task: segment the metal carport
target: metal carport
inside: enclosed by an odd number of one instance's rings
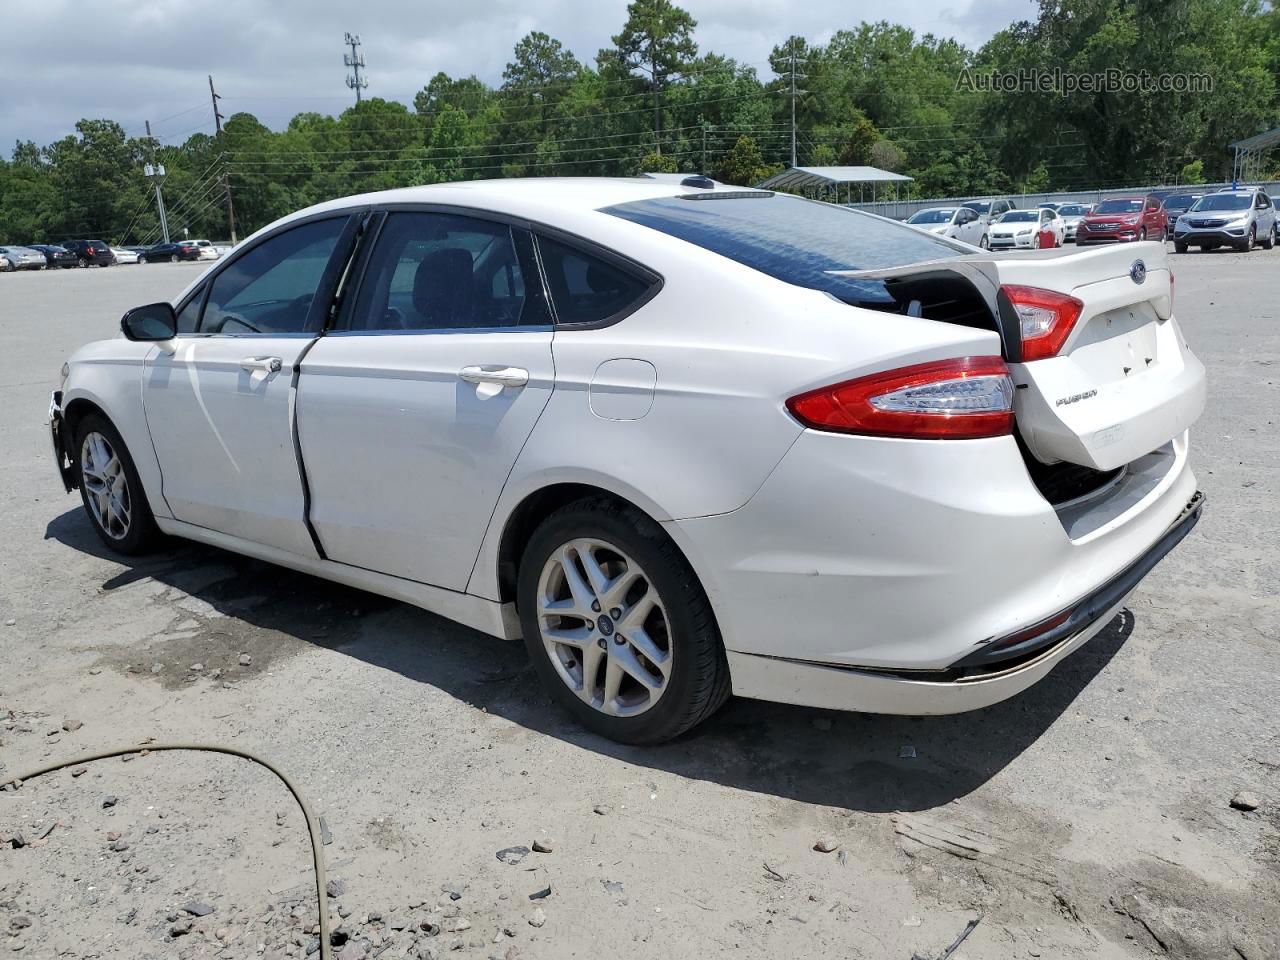
[[[899,184],[913,181],[911,177],[868,166],[823,166],[813,167],[796,166],[787,169],[757,184],[760,188],[797,192],[809,197],[847,203],[866,202],[867,188],[870,184],[871,202],[880,199],[897,199]],[[891,196],[884,196],[889,190],[881,191],[877,187],[888,184],[892,187]],[[855,199],[851,193],[856,184],[860,195]],[[841,200],[841,187],[845,195]]]

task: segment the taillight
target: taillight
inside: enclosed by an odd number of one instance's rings
[[[831,385],[789,398],[786,408],[804,425],[817,430],[888,437],[924,439],[968,439],[1009,435],[1013,426],[1012,400],[1013,386],[1007,366],[998,356],[958,358],[909,366]]]
[[[1022,362],[1028,362],[1055,356],[1069,335],[1083,308],[1082,301],[1069,295],[1040,288],[1018,285],[1005,285],[1000,289],[1008,299],[1019,319],[1022,347]]]

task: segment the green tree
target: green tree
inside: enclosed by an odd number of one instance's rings
[[[620,62],[630,73],[638,72],[645,77],[652,92],[654,145],[655,152],[662,153],[662,98],[664,87],[672,80],[682,75],[687,65],[697,56],[697,46],[692,36],[696,23],[688,12],[666,0],[634,0],[627,6],[628,18],[620,34],[612,38]]]
[[[734,146],[721,157],[714,174],[715,178],[726,183],[747,186],[751,186],[782,170],[781,164],[766,164],[755,140],[745,135],[739,137]]]

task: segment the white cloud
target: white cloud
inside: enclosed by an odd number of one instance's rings
[[[144,120],[151,119],[157,133],[174,143],[196,130],[213,131],[206,75],[213,74],[227,113],[245,109],[277,128],[300,110],[338,113],[351,102],[342,61],[344,32],[360,33],[368,67],[369,95],[408,102],[436,71],[475,75],[496,84],[516,41],[530,30],[539,29],[561,40],[582,60],[590,62],[625,20],[626,0],[478,0],[385,0],[353,6],[302,0],[274,0],[269,4],[247,0],[150,0],[102,5],[43,0],[7,8],[0,53],[10,78],[26,77],[26,83],[9,83],[0,104],[0,143],[7,152],[18,138],[45,143],[71,132],[81,117],[108,117],[122,122],[131,133],[141,134]],[[699,22],[697,37],[702,51],[714,50],[754,65],[766,79],[768,51],[794,32],[821,43],[837,29],[852,28],[864,20],[891,19],[923,33],[933,31],[976,47],[1012,20],[1034,16],[1034,0],[925,0],[893,6],[856,0],[687,0],[683,4]]]

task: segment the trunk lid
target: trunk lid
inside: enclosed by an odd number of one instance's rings
[[[1101,247],[1070,253],[1055,250],[976,255],[874,273],[897,281],[915,274],[956,273],[968,279],[983,296],[997,318],[1014,385],[1016,427],[1032,455],[1045,464],[1068,462],[1101,471],[1114,470],[1145,455],[1185,432],[1205,408],[1205,368],[1190,351],[1172,315],[1173,288],[1164,245],[1152,242]],[[1078,319],[1055,356],[1022,363],[1018,321],[999,289],[1012,283],[1072,295],[1084,304]]]

